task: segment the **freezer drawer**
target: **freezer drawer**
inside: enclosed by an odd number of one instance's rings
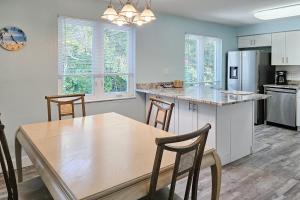
[[[296,90],[287,90],[277,89],[271,88],[273,89],[267,89],[266,92],[267,95],[271,95],[271,98],[267,99],[267,121],[275,123],[289,126],[294,127],[296,127]]]

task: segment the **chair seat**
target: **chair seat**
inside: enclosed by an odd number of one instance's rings
[[[164,188],[159,190],[155,192],[154,199],[157,200],[168,200],[169,196],[169,188],[167,187]],[[174,193],[174,197],[173,200],[183,200],[183,199],[179,197],[179,196]],[[144,197],[139,200],[147,200],[147,197]]]
[[[46,187],[40,177],[37,177],[18,184],[18,189],[19,199],[22,200],[54,200]]]

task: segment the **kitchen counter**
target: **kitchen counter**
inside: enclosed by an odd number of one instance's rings
[[[214,88],[210,86],[199,86],[180,88],[162,88],[154,84],[154,88],[147,85],[136,90],[138,92],[145,96],[145,113],[147,113],[150,105],[150,98],[158,96],[161,99],[175,104],[171,118],[170,123],[169,131],[179,135],[193,132],[203,127],[206,123],[210,123],[212,128],[211,129],[207,139],[207,145],[208,145],[216,149],[222,161],[222,165],[232,162],[252,153],[254,131],[255,101],[258,100],[267,98],[270,96],[260,94],[250,93],[242,91],[226,91]],[[154,122],[155,113],[149,121]]]
[[[199,103],[215,105],[220,106],[234,104],[243,102],[254,101],[268,98],[270,96],[266,95],[253,93],[239,94],[238,90],[233,92],[217,89],[211,87],[205,86],[194,86],[196,87],[176,88],[170,88],[148,89],[138,89],[135,91],[142,93],[167,97],[174,98],[180,100],[186,100],[191,101],[195,103]]]
[[[264,85],[264,87],[269,87],[278,88],[293,89],[298,89],[296,90],[300,89],[300,85],[296,84],[284,85],[270,84],[266,84],[268,85]]]

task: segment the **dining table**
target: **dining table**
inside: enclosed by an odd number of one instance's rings
[[[54,199],[61,200],[65,199],[88,200],[92,200],[96,199],[105,200],[111,199],[116,200],[129,200],[138,199],[147,195],[148,193],[156,150],[155,138],[174,136],[175,134],[170,132],[166,132],[130,118],[116,113],[106,113],[96,115],[67,119],[62,120],[21,125],[16,133],[15,142],[15,150],[18,182],[23,182],[22,169],[22,149],[24,150],[48,189]],[[210,167],[212,176],[212,189],[211,200],[219,200],[221,182],[221,161],[215,149],[206,146],[201,165],[202,169]],[[175,154],[172,152],[165,152],[162,160],[157,189],[164,188],[170,184],[173,170]]]

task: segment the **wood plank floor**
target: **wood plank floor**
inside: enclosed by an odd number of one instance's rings
[[[293,131],[271,126],[262,125],[256,127],[255,136],[255,153],[223,167],[221,195],[221,200],[267,200],[271,199],[278,200],[300,200],[300,133]],[[198,200],[210,200],[210,192],[211,183],[210,170],[201,170],[200,177]],[[176,193],[183,197],[185,186],[185,179],[178,182],[176,189]],[[29,178],[37,175],[32,166],[24,169],[24,178]],[[2,175],[0,178],[0,199],[6,199],[6,191]]]

